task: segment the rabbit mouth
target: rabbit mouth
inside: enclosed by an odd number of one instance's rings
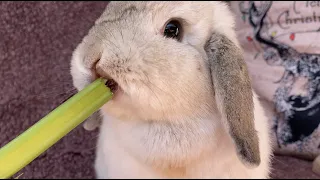
[[[108,88],[109,87],[112,92],[112,93],[116,93],[118,91],[119,87],[118,83],[112,79],[108,79],[105,84]]]

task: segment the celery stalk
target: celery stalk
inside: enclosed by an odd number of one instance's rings
[[[0,149],[0,179],[9,178],[31,162],[57,142],[91,115],[112,98],[112,93],[108,87],[106,87],[102,79],[98,79],[92,83],[81,91],[76,94],[55,109],[20,135]]]

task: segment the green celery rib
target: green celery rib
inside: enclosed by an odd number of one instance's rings
[[[9,178],[26,166],[41,154],[48,149],[81,123],[111,99],[113,95],[109,88],[107,87],[102,79],[98,79],[66,101],[20,135],[0,149],[0,178],[2,179]]]

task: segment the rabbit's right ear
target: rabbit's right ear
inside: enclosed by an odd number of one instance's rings
[[[219,33],[213,33],[206,45],[205,50],[207,54],[209,62],[217,105],[221,113],[223,121],[230,134],[236,146],[238,157],[243,163],[243,164],[255,167],[260,164],[260,157],[258,136],[255,130],[254,121],[254,115],[253,94],[247,69],[241,49],[233,42],[224,35]]]

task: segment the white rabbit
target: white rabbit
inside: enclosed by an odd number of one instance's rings
[[[104,12],[74,52],[71,63],[71,72],[75,86],[79,91],[99,76],[117,83],[113,98],[100,109],[102,120],[96,153],[95,167],[97,178],[269,178],[271,154],[270,128],[257,96],[252,90],[246,65],[235,34],[233,17],[226,3],[213,1],[200,2],[196,1],[130,2],[109,2]]]

